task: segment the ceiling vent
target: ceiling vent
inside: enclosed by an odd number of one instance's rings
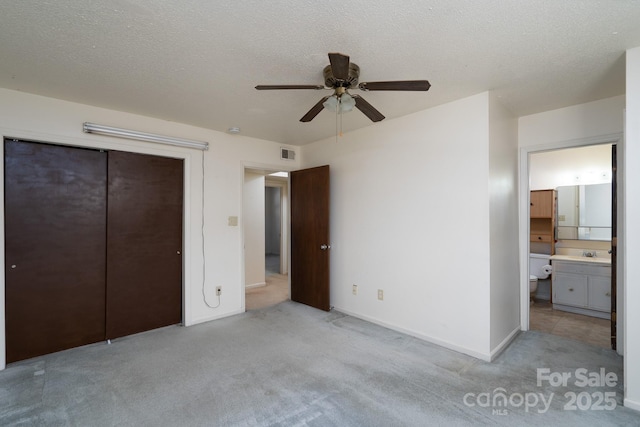
[[[295,151],[294,151],[290,149],[284,148],[281,147],[281,159],[286,160],[295,160]]]

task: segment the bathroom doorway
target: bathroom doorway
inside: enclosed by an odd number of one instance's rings
[[[529,153],[528,160],[530,204],[535,193],[541,193],[545,190],[554,197],[553,228],[549,241],[536,234],[538,225],[534,208],[530,207],[529,223],[530,231],[528,262],[531,287],[535,289],[534,276],[538,275],[536,291],[531,294],[532,305],[527,304],[529,329],[583,341],[604,348],[616,348],[615,308],[617,300],[616,293],[615,270],[611,275],[611,287],[607,293],[610,297],[608,314],[570,304],[566,305],[562,295],[554,301],[554,296],[562,291],[560,278],[563,273],[558,273],[557,289],[553,290],[554,277],[549,268],[542,269],[544,262],[539,261],[554,255],[558,257],[597,254],[597,261],[604,265],[613,257],[609,265],[616,269],[615,247],[612,243],[612,231],[615,224],[615,214],[611,215],[616,200],[612,186],[615,181],[615,158],[612,154],[615,141],[605,143],[576,145],[550,150]],[[575,216],[576,221],[585,217],[586,212],[580,212],[578,202],[565,202],[565,192],[581,194],[583,198],[597,187],[608,191],[609,203],[598,203],[599,208],[604,209],[609,219],[609,227],[579,227],[587,224],[570,224],[571,217]],[[566,205],[575,207],[575,215],[567,214]]]

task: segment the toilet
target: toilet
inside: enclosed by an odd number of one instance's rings
[[[550,262],[550,255],[544,254],[530,253],[529,267],[530,277],[530,303],[533,304],[534,300],[534,295],[537,289],[538,281],[540,279],[547,279],[551,273],[552,269]]]

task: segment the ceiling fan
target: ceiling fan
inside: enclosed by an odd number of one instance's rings
[[[358,82],[360,70],[359,66],[351,62],[349,56],[339,53],[328,53],[330,64],[324,68],[323,73],[326,85],[259,85],[254,88],[260,90],[309,89],[313,90],[334,89],[334,94],[325,96],[306,113],[299,121],[304,122],[309,122],[313,119],[325,108],[338,112],[344,112],[351,111],[354,106],[374,122],[382,121],[385,117],[381,113],[359,95],[352,95],[347,91],[351,89],[359,89],[365,91],[427,91],[431,85],[427,80],[390,81],[370,82]]]

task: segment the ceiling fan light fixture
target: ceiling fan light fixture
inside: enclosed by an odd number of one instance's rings
[[[327,98],[327,99],[323,104],[324,108],[332,112],[336,112],[338,108],[339,101],[336,95],[334,95]]]
[[[341,112],[348,112],[352,111],[355,106],[355,100],[350,94],[346,93],[345,93],[341,95],[340,100],[340,108]]]
[[[352,111],[355,106],[355,100],[352,96],[347,93],[344,93],[340,95],[333,95],[326,100],[323,104],[324,108],[332,112],[345,113]]]

